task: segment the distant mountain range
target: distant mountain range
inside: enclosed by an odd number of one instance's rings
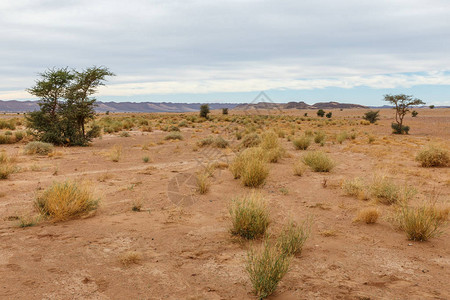
[[[96,112],[104,112],[108,111],[113,112],[190,112],[199,111],[200,107],[203,103],[182,103],[160,102],[105,102],[97,101],[98,106],[96,108]],[[210,110],[226,108],[240,110],[275,109],[337,109],[362,108],[366,109],[369,107],[360,105],[334,102],[322,102],[311,105],[304,102],[272,103],[271,102],[261,102],[257,103],[244,104],[228,103],[209,103]],[[38,101],[20,101],[14,100],[4,101],[0,100],[0,112],[27,112],[39,109]]]

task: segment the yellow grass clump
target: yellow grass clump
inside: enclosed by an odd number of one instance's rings
[[[260,193],[253,192],[233,200],[229,209],[232,223],[231,233],[247,239],[254,239],[264,235],[270,223],[269,211],[265,200]]]
[[[54,221],[63,221],[84,215],[97,209],[99,200],[93,196],[93,193],[85,183],[79,183],[72,181],[66,181],[64,182],[55,182],[37,198],[35,204],[40,213]]]
[[[445,167],[450,165],[450,155],[448,151],[442,146],[430,144],[425,147],[420,151],[416,157],[416,160],[420,163],[422,167]]]
[[[314,172],[329,172],[333,169],[335,165],[334,161],[327,156],[324,152],[318,151],[314,151],[306,154],[302,158],[304,163],[310,167],[311,167]]]
[[[367,224],[371,224],[376,223],[380,214],[379,210],[377,208],[373,207],[368,207],[370,208],[367,208],[360,210],[355,220],[356,221],[361,221],[366,223]]]

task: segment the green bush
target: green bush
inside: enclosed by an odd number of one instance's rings
[[[363,119],[364,119],[370,122],[371,123],[375,123],[378,119],[379,121],[379,111],[367,111],[363,117]]]
[[[396,123],[391,123],[391,128],[393,129],[393,133],[396,134],[401,134],[406,133],[404,134],[409,134],[410,127],[405,125],[400,125]]]
[[[165,139],[166,140],[183,140],[183,135],[182,137],[181,133],[177,132],[172,132],[166,136]]]

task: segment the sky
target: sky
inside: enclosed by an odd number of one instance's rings
[[[382,0],[372,1],[350,0],[280,0],[268,1],[246,0],[129,0],[125,1],[107,0],[1,0],[0,5],[0,100],[34,100],[25,90],[33,85],[39,73],[54,67],[68,67],[80,70],[92,66],[106,66],[115,74],[97,94],[97,99],[103,101],[200,102],[251,102],[263,90],[273,102],[304,101],[308,103],[335,101],[368,105],[383,105],[383,94],[411,94],[429,104],[450,106],[450,0]]]

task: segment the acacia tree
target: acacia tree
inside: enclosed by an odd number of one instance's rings
[[[384,96],[384,100],[394,105],[394,108],[396,111],[395,119],[396,123],[392,123],[392,127],[395,134],[401,134],[408,133],[409,127],[403,125],[403,120],[406,115],[410,110],[411,107],[418,105],[424,105],[425,103],[421,100],[417,98],[413,98],[413,96],[403,94],[395,95],[391,95],[387,94]]]
[[[28,127],[34,129],[38,139],[56,144],[79,145],[85,145],[91,141],[99,132],[99,128],[94,126],[87,133],[85,127],[86,123],[95,118],[95,105],[96,99],[91,97],[97,90],[100,85],[104,85],[105,77],[115,75],[105,67],[92,67],[80,72],[74,70],[70,71],[66,68],[57,69],[53,68],[39,74],[41,78],[37,80],[35,86],[27,90],[31,94],[40,98],[39,105],[41,110],[32,112],[27,115]]]

